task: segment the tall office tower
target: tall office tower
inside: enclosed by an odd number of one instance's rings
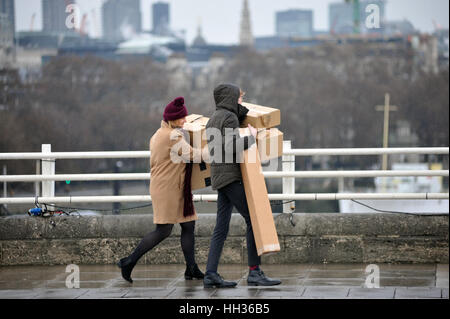
[[[170,8],[168,3],[162,2],[157,2],[152,5],[153,28],[153,33],[160,35],[170,35]]]
[[[108,0],[102,4],[102,14],[103,36],[106,40],[115,41],[121,41],[129,39],[135,34],[140,33],[142,30],[140,4],[140,0]]]
[[[296,9],[294,10],[281,11],[276,13],[276,32],[277,36],[282,37],[313,37],[313,14],[312,10],[302,10]]]
[[[66,26],[66,20],[69,14],[70,13],[66,13],[66,7],[71,4],[75,4],[75,0],[64,0],[66,1],[58,0],[42,0],[43,31],[51,32],[49,31],[59,32],[71,32],[75,29],[71,29]]]
[[[247,0],[244,0],[243,5],[242,16],[241,16],[240,37],[240,45],[243,46],[253,46],[254,41],[252,33],[250,18],[250,13],[249,9],[248,2]]]
[[[329,6],[329,27],[331,33],[340,34],[352,34],[354,31],[354,18],[353,5],[351,1],[347,3],[343,1],[338,3],[331,3]],[[370,5],[376,5],[379,9],[380,19],[380,23],[383,24],[385,15],[385,0],[366,0],[360,2],[359,8],[360,12],[359,18],[360,22],[360,29],[362,33],[382,32],[383,28],[377,29],[369,29],[365,27],[365,22],[367,17],[369,13],[365,10]]]
[[[14,34],[11,27],[8,15],[0,12],[0,70],[12,64],[15,58],[14,41]],[[0,111],[1,109],[1,101],[0,103]]]
[[[6,15],[6,19],[8,20],[8,24],[11,31],[12,30],[14,37],[15,27],[15,17],[14,0],[0,0],[0,13],[2,13]]]

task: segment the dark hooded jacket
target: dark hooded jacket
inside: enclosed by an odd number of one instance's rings
[[[218,161],[214,160],[211,163],[211,183],[213,191],[219,189],[233,182],[242,180],[242,177],[239,163],[241,154],[237,154],[235,150],[243,150],[247,149],[255,142],[255,138],[251,136],[240,137],[239,134],[232,134],[230,130],[225,130],[226,128],[233,129],[238,129],[241,123],[245,118],[249,110],[238,103],[240,92],[240,88],[232,84],[221,84],[214,89],[214,97],[216,105],[216,109],[206,126],[207,132],[209,128],[215,128],[221,130],[222,138],[220,142],[222,150],[222,159]],[[218,159],[214,157],[214,149],[211,137],[207,133],[208,145],[211,159]],[[225,161],[226,153],[230,154],[233,153],[233,159],[231,163]],[[215,141],[215,147],[218,141]]]

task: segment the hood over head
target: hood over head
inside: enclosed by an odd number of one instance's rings
[[[249,110],[238,103],[240,95],[240,89],[237,85],[226,83],[228,84],[221,84],[217,86],[214,90],[214,97],[216,105],[216,109],[226,109],[236,114],[240,120],[245,117]]]

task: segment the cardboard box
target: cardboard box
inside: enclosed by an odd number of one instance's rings
[[[204,134],[206,129],[206,125],[209,120],[209,118],[196,114],[192,114],[187,116],[186,117],[186,122],[183,127],[187,131],[189,132],[190,136],[190,143],[192,147],[198,148],[202,148],[207,145],[206,135]]]
[[[268,129],[264,129],[258,130],[257,140],[257,145],[261,161],[267,161],[271,159],[280,157],[283,153],[283,133],[276,128],[272,128]]]
[[[271,207],[259,157],[259,152],[255,143],[250,148],[244,151],[244,162],[240,164],[247,201],[254,235],[258,254],[259,256],[266,254],[280,251],[280,246]],[[241,136],[249,135],[249,129],[240,129]]]
[[[189,132],[190,138],[190,143],[192,147],[198,148],[202,148],[207,147],[207,143],[206,138],[203,133],[205,132],[207,121],[208,123],[209,118],[196,114],[191,114],[186,117],[186,122],[183,127],[187,131]],[[198,163],[199,159],[194,159],[192,171],[191,182],[191,189],[194,190],[201,189],[207,187],[211,185],[211,177],[210,164],[204,162]]]
[[[256,128],[269,128],[277,126],[281,123],[281,114],[279,109],[248,103],[245,102],[241,104],[250,110],[249,111],[245,119],[241,125],[242,129],[246,127],[250,124]]]
[[[210,164],[203,162],[199,163],[195,163],[193,164],[191,180],[191,189],[194,190],[201,189],[207,187],[211,185],[211,175]]]

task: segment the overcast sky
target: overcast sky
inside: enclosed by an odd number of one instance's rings
[[[170,4],[170,24],[173,29],[186,30],[186,40],[191,43],[197,32],[197,28],[200,20],[203,31],[203,35],[207,42],[228,44],[237,43],[239,38],[239,26],[243,0],[164,0]],[[290,9],[312,9],[314,13],[314,29],[319,30],[328,30],[328,3],[339,2],[344,0],[249,0],[250,11],[252,27],[254,36],[266,36],[275,34],[275,12]],[[416,29],[426,32],[430,32],[434,30],[433,19],[439,26],[449,29],[449,0],[387,0],[385,12],[387,20],[401,20],[406,18],[412,22]],[[36,13],[33,29],[39,31],[42,27],[42,17],[41,0],[15,0],[16,20],[16,31],[30,30],[32,14]],[[88,13],[87,28],[91,36],[97,37],[102,34],[101,19],[101,5],[105,0],[76,0],[82,14]],[[150,30],[152,21],[151,12],[151,6],[158,0],[141,0],[142,25],[144,30]]]

